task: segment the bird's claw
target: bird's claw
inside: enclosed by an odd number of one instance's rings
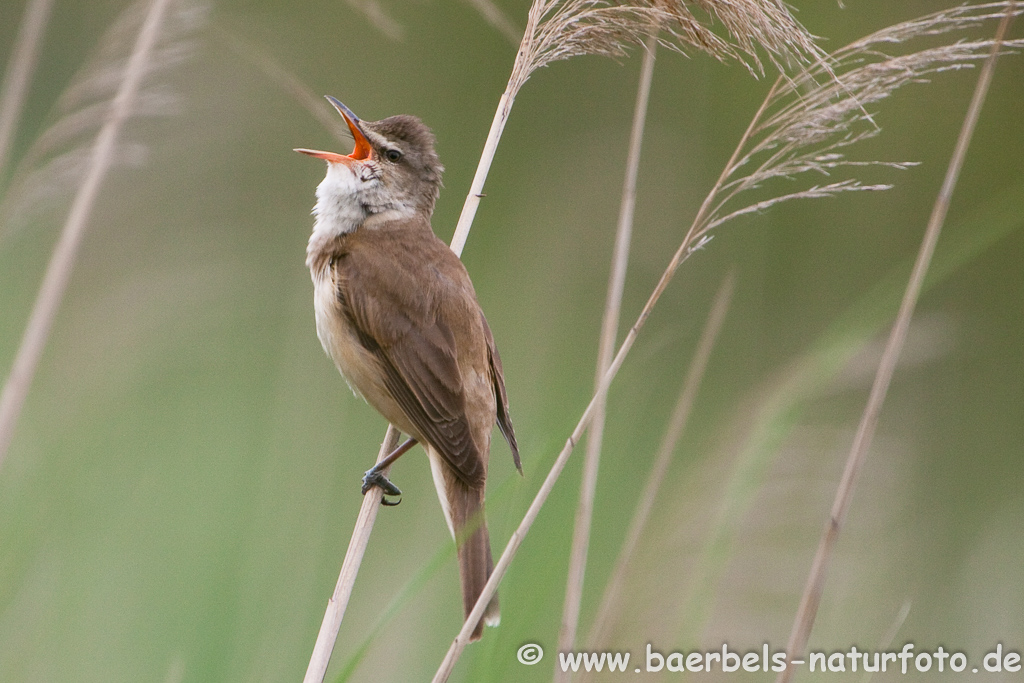
[[[387,506],[397,506],[401,501],[402,491],[396,486],[384,475],[378,471],[371,469],[364,474],[361,491],[364,496],[372,487],[376,486],[382,490],[384,497],[382,497],[381,504]],[[399,498],[393,502],[388,500],[385,496],[391,496]]]

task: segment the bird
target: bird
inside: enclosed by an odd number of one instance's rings
[[[410,439],[364,475],[362,493],[377,485],[385,492],[382,503],[402,492],[381,472],[417,442],[424,447],[448,528],[456,543],[465,617],[469,616],[494,568],[484,510],[485,487],[493,426],[497,424],[511,451],[515,467],[522,474],[519,451],[511,419],[502,366],[495,342],[463,262],[434,234],[431,221],[444,170],[436,154],[434,133],[416,116],[398,115],[376,121],[363,121],[337,99],[326,96],[344,120],[355,142],[349,155],[302,148],[294,151],[327,161],[326,178],[317,186],[313,229],[307,245],[306,261],[313,283],[316,332],[323,347],[353,391]],[[480,639],[484,624],[496,626],[500,618],[496,592],[470,638]]]

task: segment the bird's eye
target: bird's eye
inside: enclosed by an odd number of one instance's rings
[[[391,162],[395,162],[399,161],[402,157],[402,152],[396,149],[389,149],[385,151],[384,156]]]

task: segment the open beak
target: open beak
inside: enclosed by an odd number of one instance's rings
[[[337,153],[301,148],[294,149],[294,151],[325,160],[332,163],[367,160],[371,157],[372,148],[369,142],[359,127],[360,119],[346,106],[335,98],[330,96],[325,96],[328,100],[342,116],[349,128],[354,140],[354,148],[352,153],[348,155],[342,155]]]

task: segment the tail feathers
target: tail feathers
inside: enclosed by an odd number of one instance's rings
[[[484,487],[469,487],[443,462],[438,454],[428,451],[435,482],[448,525],[455,539],[463,595],[464,615],[468,617],[493,570],[493,564],[488,531],[484,514]],[[478,640],[481,636],[484,625],[497,626],[500,620],[498,596],[495,592],[484,613],[481,622],[477,624],[471,636],[472,641]]]
[[[456,539],[465,617],[469,616],[493,570],[493,563],[487,527],[483,515],[483,494],[477,496],[480,502],[477,513],[470,518],[462,529],[466,535],[460,544],[457,530]],[[496,592],[488,604],[481,621],[476,626],[471,636],[471,640],[478,640],[481,636],[484,625],[497,626],[500,620],[500,615],[498,597]],[[466,492],[472,497],[475,493],[467,489]]]

